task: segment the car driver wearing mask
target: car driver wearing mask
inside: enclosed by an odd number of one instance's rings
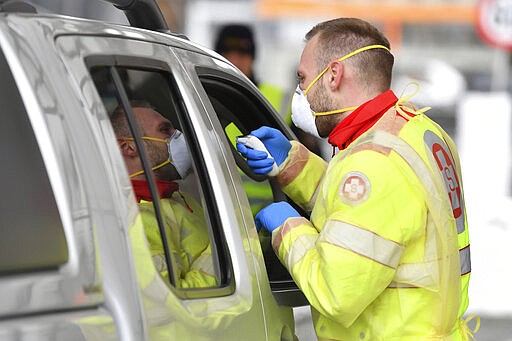
[[[204,287],[216,286],[216,281],[211,256],[210,241],[202,208],[190,194],[180,191],[177,180],[185,178],[192,170],[192,163],[184,135],[178,130],[150,104],[144,101],[131,101],[132,111],[139,128],[149,162],[154,175],[160,200],[159,202],[164,228],[166,232],[173,263],[173,274],[175,285],[181,288]],[[169,277],[162,241],[154,209],[153,201],[140,157],[123,108],[119,106],[112,113],[111,122],[132,183],[142,218],[153,261],[160,274],[165,278]]]

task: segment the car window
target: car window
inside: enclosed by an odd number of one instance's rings
[[[218,295],[219,291],[209,289],[232,287],[231,265],[222,230],[213,227],[221,225],[216,223],[217,217],[201,155],[194,146],[194,134],[187,119],[188,115],[170,73],[163,64],[156,68],[142,61],[136,63],[132,60],[128,66],[113,66],[119,63],[89,63],[91,75],[110,118],[127,169],[142,218],[154,266],[176,293],[185,297],[202,297]]]
[[[253,130],[265,125],[280,129],[289,137],[283,127],[283,123],[276,119],[277,114],[273,113],[271,105],[265,102],[235,80],[231,80],[227,75],[221,75],[212,70],[205,69],[198,69],[199,78],[202,84],[225,132],[239,169],[238,173],[241,179],[254,215],[265,206],[275,201],[289,200],[272,178],[253,173],[239,153],[235,150],[235,136],[248,134]],[[288,272],[282,265],[276,256],[271,246],[271,235],[262,229],[259,234],[268,274],[273,287],[279,283],[288,282],[294,282]],[[296,208],[302,212],[301,208]]]
[[[68,248],[63,226],[42,155],[29,117],[20,96],[12,74],[2,52],[0,52],[0,73],[3,77],[0,86],[0,102],[4,119],[0,127],[0,153],[2,157],[2,166],[0,171],[2,187],[5,195],[0,206],[0,274],[5,275],[17,273],[54,269],[67,262],[69,257]]]

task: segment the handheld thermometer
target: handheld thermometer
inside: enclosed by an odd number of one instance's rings
[[[239,142],[252,149],[266,152],[269,158],[273,159],[273,158],[266,148],[262,141],[256,137],[252,135],[247,135],[245,136],[237,137],[237,142]],[[272,176],[276,176],[279,172],[279,168],[276,163],[275,160],[272,166],[272,170],[266,175]]]

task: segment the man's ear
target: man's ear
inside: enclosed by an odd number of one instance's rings
[[[136,146],[134,141],[120,139],[119,141],[118,139],[119,146],[122,153],[123,157],[129,158],[138,157],[138,154]]]
[[[329,68],[327,72],[328,80],[330,89],[334,92],[337,91],[340,86],[344,73],[344,66],[342,62],[338,61],[334,61],[330,63]]]

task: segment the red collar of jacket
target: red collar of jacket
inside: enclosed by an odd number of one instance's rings
[[[328,138],[328,141],[331,145],[336,146],[341,150],[346,148],[357,138],[372,127],[384,114],[388,110],[395,105],[398,99],[391,89],[362,104],[339,123],[330,134]]]
[[[142,200],[151,202],[152,198],[148,184],[146,180],[131,180],[134,191],[136,195],[137,202],[140,202]],[[178,183],[169,181],[160,180],[156,180],[157,187],[158,193],[159,191],[160,198],[170,198],[175,191],[178,191],[179,187]]]

